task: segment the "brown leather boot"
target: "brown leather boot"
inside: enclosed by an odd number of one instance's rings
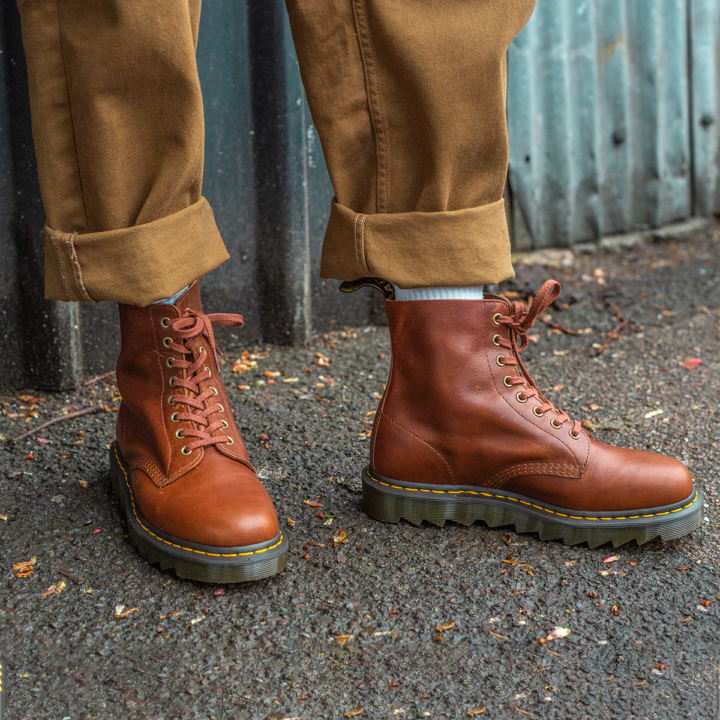
[[[117,441],[110,449],[111,471],[114,486],[127,516],[131,539],[150,562],[159,562],[162,569],[173,568],[178,576],[206,582],[239,582],[267,577],[284,569],[287,559],[287,540],[279,528],[273,504],[249,461],[241,435],[235,423],[218,369],[212,325],[242,326],[241,316],[224,314],[205,315],[202,311],[198,286],[195,282],[175,305],[155,304],[145,307],[120,305],[122,347],[117,366],[117,383],[123,398],[117,421]]]
[[[448,519],[468,525],[481,518],[490,526],[514,525],[518,532],[535,531],[543,539],[562,538],[568,545],[587,541],[591,547],[610,541],[616,546],[634,539],[641,544],[656,536],[668,541],[691,532],[702,524],[704,500],[683,463],[659,454],[613,447],[594,440],[580,425],[542,396],[520,358],[535,319],[560,293],[560,283],[547,281],[530,307],[490,295],[481,301],[461,300],[404,301],[386,300],[392,347],[392,363],[387,389],[378,409],[372,435],[370,464],[363,476],[363,507],[373,518],[396,523],[402,518],[419,525],[424,519],[442,526]]]

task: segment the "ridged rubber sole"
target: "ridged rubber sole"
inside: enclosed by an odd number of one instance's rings
[[[537,532],[541,540],[562,540],[567,546],[587,542],[591,548],[610,542],[617,547],[633,540],[641,545],[656,537],[668,541],[687,535],[701,526],[704,516],[704,497],[701,491],[696,491],[684,501],[670,506],[621,512],[579,512],[543,503],[516,493],[501,493],[491,488],[400,483],[377,474],[367,467],[362,478],[363,508],[368,515],[383,522],[397,523],[402,519],[418,526],[425,520],[441,527],[449,520],[468,526],[481,519],[490,527],[513,526],[518,533]]]
[[[157,529],[145,519],[136,504],[132,492],[129,469],[122,457],[116,443],[112,443],[110,450],[110,465],[113,488],[125,511],[130,539],[140,552],[151,563],[157,563],[162,570],[173,569],[178,577],[209,583],[237,583],[259,580],[277,574],[286,567],[288,553],[288,541],[281,531],[275,539],[260,544],[236,547],[216,547],[197,544],[175,538]]]

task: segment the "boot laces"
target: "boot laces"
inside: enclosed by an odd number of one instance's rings
[[[511,315],[497,317],[495,322],[510,328],[510,341],[500,337],[496,341],[498,345],[510,351],[511,355],[503,356],[498,360],[505,365],[516,367],[522,374],[506,378],[506,385],[523,387],[517,395],[518,401],[525,402],[531,398],[536,397],[540,403],[534,410],[536,415],[541,416],[548,412],[554,413],[551,423],[557,430],[566,422],[571,422],[570,435],[574,438],[579,437],[582,427],[579,421],[571,419],[567,413],[558,409],[542,395],[523,362],[519,354],[528,347],[528,332],[533,326],[538,316],[552,304],[559,295],[562,286],[557,281],[549,280],[543,284],[529,308],[522,302],[513,302]]]
[[[225,443],[232,445],[234,441],[229,435],[214,433],[229,426],[223,419],[211,419],[211,415],[225,411],[223,406],[217,402],[209,403],[209,399],[218,395],[217,389],[213,386],[201,392],[200,383],[212,378],[212,372],[206,364],[206,355],[203,345],[196,361],[192,362],[193,351],[186,344],[188,340],[200,336],[205,337],[216,357],[220,354],[214,338],[213,325],[229,327],[239,327],[243,325],[243,319],[240,315],[220,313],[207,315],[188,308],[179,318],[167,319],[167,325],[181,338],[180,342],[170,341],[166,343],[170,349],[182,357],[171,357],[168,362],[168,366],[186,371],[186,378],[173,377],[171,383],[174,388],[185,388],[189,394],[173,394],[168,403],[186,405],[186,411],[173,413],[174,422],[186,421],[194,423],[195,427],[184,427],[177,432],[178,437],[190,437],[197,438],[182,448],[183,454],[190,454],[194,449]]]

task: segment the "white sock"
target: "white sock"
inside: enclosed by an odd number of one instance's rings
[[[169,304],[174,305],[181,296],[185,293],[189,286],[186,286],[170,298],[164,299],[159,300],[154,302],[153,304]]]
[[[483,286],[465,287],[424,287],[408,289],[401,289],[394,285],[395,300],[401,301],[416,300],[438,300],[442,299],[451,300],[480,300],[484,298]]]

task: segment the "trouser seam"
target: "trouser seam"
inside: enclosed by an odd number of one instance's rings
[[[355,219],[354,226],[354,241],[356,260],[360,269],[366,276],[370,276],[371,273],[367,264],[365,249],[365,225],[368,215],[364,214],[358,214]],[[358,231],[358,221],[360,221],[360,228]]]
[[[370,32],[365,4],[365,0],[352,0],[353,10],[364,73],[368,104],[376,142],[377,172],[377,213],[384,213],[389,212],[388,188],[389,184],[389,140],[385,123],[379,86],[376,57],[370,37]]]
[[[87,301],[94,302],[93,298],[88,294],[83,282],[81,268],[75,251],[73,239],[78,233],[64,233],[60,231],[54,231],[51,235],[51,241],[56,253],[62,283],[70,301]]]
[[[89,232],[89,223],[81,176],[77,142],[73,114],[70,98],[69,85],[67,73],[67,66],[62,37],[59,1],[56,0],[58,43],[63,65],[63,73],[65,80],[65,85],[68,113],[70,124],[72,131],[72,142],[74,151],[77,174],[78,185],[80,189],[80,196],[82,201],[83,211],[85,218],[85,230]]]

